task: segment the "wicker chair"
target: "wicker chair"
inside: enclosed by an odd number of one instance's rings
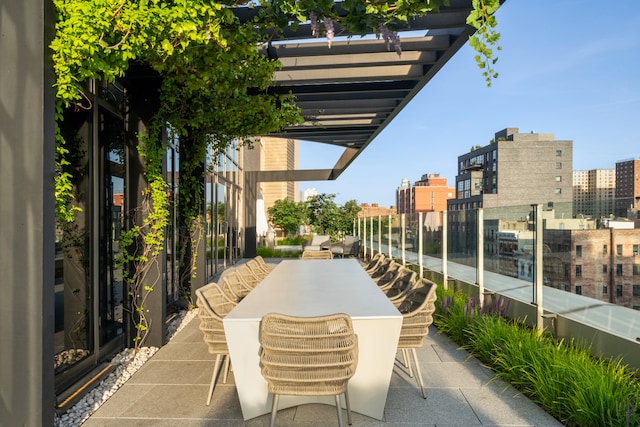
[[[385,258],[385,256],[382,252],[378,252],[373,256],[367,264],[362,267],[367,271],[367,273],[371,274],[380,264]]]
[[[413,378],[413,371],[411,362],[407,356],[407,351],[411,350],[413,361],[416,372],[416,378],[421,389],[422,395],[426,400],[426,393],[420,369],[416,348],[420,348],[423,346],[424,338],[428,335],[429,327],[433,321],[432,315],[435,310],[436,292],[436,284],[426,279],[421,279],[416,286],[407,296],[397,309],[403,314],[403,322],[398,345],[398,349],[402,350],[404,359],[410,375]]]
[[[273,269],[275,267],[271,266],[265,262],[262,256],[259,255],[255,257],[254,258],[263,271],[265,271],[267,274],[270,273]]]
[[[269,271],[264,270],[262,266],[260,264],[256,259],[249,259],[245,264],[251,271],[255,277],[260,278],[260,280],[264,279],[269,273]]]
[[[223,369],[224,374],[222,382],[226,383],[229,366],[229,351],[227,345],[223,324],[223,319],[237,304],[228,298],[216,283],[211,283],[196,290],[198,314],[200,321],[200,329],[204,335],[204,340],[207,344],[209,353],[216,354],[216,359],[206,403],[209,406],[213,393],[223,357],[225,365]]]
[[[331,251],[329,250],[304,250],[301,255],[301,259],[306,260],[329,259],[333,259],[333,255]]]
[[[380,289],[384,291],[392,286],[393,282],[398,278],[400,273],[403,266],[395,261],[391,261],[388,266],[385,272],[380,276],[376,278],[372,277],[373,281],[377,284]]]
[[[236,270],[244,284],[251,289],[255,288],[262,280],[264,277],[260,275],[256,275],[246,263],[238,266]]]
[[[262,374],[268,384],[269,392],[273,394],[272,413],[270,426],[274,426],[280,395],[315,396],[335,395],[335,399],[339,425],[342,426],[342,415],[340,395],[344,393],[349,425],[352,423],[348,392],[348,381],[355,373],[358,356],[358,345],[350,317],[341,313],[315,317],[295,317],[274,313],[269,313],[263,317],[260,329],[260,341],[262,348],[260,357]]]
[[[230,273],[220,278],[218,282],[224,293],[232,300],[236,302],[240,302],[253,288],[248,285],[237,270],[235,270]]]
[[[392,258],[385,257],[378,265],[373,271],[369,272],[370,277],[375,281],[383,275],[384,275],[387,270],[392,263],[394,262]]]
[[[417,273],[407,268],[401,267],[399,272],[392,284],[384,290],[384,292],[391,302],[397,307],[399,306],[416,284]]]

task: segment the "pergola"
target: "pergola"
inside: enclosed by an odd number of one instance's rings
[[[289,127],[271,136],[328,144],[345,148],[337,163],[325,169],[277,171],[247,171],[244,178],[248,188],[255,188],[256,182],[332,180],[336,179],[452,57],[476,30],[465,23],[472,6],[472,0],[452,0],[439,11],[410,21],[406,27],[397,29],[401,36],[401,55],[389,49],[382,40],[373,36],[363,37],[340,38],[341,30],[337,24],[335,30],[336,38],[330,47],[326,40],[312,39],[310,24],[302,24],[294,31],[290,30],[274,35],[273,41],[263,47],[265,54],[279,59],[283,66],[276,74],[272,91],[279,93],[293,93],[305,119],[303,124]],[[245,195],[248,255],[255,251],[251,247],[254,218],[256,195],[249,191]],[[256,11],[249,8],[239,8],[237,14],[243,19],[249,19]],[[340,11],[340,2],[335,7]]]

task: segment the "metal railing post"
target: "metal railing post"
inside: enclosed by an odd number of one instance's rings
[[[373,217],[374,216],[370,217],[370,241],[371,255],[373,258],[374,253],[373,252]]]
[[[391,223],[392,215],[389,215],[388,234],[388,253],[390,258],[392,258],[393,255],[392,250],[392,238],[391,236],[392,232],[392,228]]]
[[[401,252],[402,266],[406,265],[405,242],[406,244],[406,224],[405,213],[404,213],[402,214],[401,215]]]
[[[479,290],[479,306],[481,310],[484,305],[484,230],[483,209],[480,207],[477,211],[477,254],[476,277]]]
[[[418,256],[419,274],[419,278],[422,279],[423,277],[423,231],[422,212],[418,212]]]
[[[448,268],[447,270],[448,262],[447,258],[448,244],[448,211],[443,211],[442,226],[442,240],[441,244],[442,250],[442,263],[443,285],[443,289],[448,289]]]
[[[381,227],[382,229],[381,215],[378,215],[378,252],[382,252],[382,238]]]
[[[535,207],[535,243],[534,272],[535,281],[534,285],[535,291],[535,302],[537,309],[537,325],[538,333],[542,333],[544,328],[543,321],[543,269],[543,232],[542,209],[542,204],[538,204],[531,207]]]
[[[363,251],[363,259],[367,259],[367,243],[366,226],[367,220],[366,222],[366,217],[363,217],[363,229],[362,233]]]

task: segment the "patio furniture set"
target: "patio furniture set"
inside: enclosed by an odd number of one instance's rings
[[[196,291],[201,330],[212,354],[216,355],[215,363],[207,400],[209,406],[217,378],[222,373],[224,383],[231,364],[244,419],[248,420],[270,412],[273,427],[278,409],[309,403],[323,403],[337,406],[338,423],[342,426],[342,408],[346,408],[348,421],[351,425],[351,410],[378,419],[382,419],[392,372],[396,363],[403,364],[411,377],[414,372],[424,398],[426,394],[415,350],[423,345],[435,308],[435,284],[425,279],[416,280],[416,273],[378,254],[365,266],[355,259],[309,258],[282,261],[273,269],[259,256],[225,272],[216,283],[211,283]],[[308,252],[332,252],[326,250]]]

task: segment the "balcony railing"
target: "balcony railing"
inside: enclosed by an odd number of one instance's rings
[[[590,219],[581,214],[573,215],[571,206],[555,205],[514,206],[506,208],[395,215],[360,218],[354,226],[362,242],[362,251],[367,258],[377,251],[392,256],[405,264],[415,265],[422,276],[440,279],[445,285],[460,288],[472,295],[484,295],[487,301],[502,296],[510,300],[509,316],[525,320],[533,327],[550,332],[558,338],[572,340],[589,348],[594,355],[602,357],[621,357],[630,368],[640,369],[640,257],[634,251],[640,242],[640,229],[629,229],[627,223],[605,219]]]

